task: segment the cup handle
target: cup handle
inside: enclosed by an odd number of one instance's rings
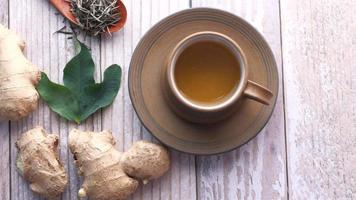
[[[246,87],[244,91],[244,95],[249,98],[256,101],[266,105],[269,105],[271,100],[273,96],[273,93],[268,89],[252,81],[248,80],[247,83]]]

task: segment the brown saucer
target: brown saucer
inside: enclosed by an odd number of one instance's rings
[[[181,11],[165,18],[148,31],[136,48],[131,61],[129,75],[129,89],[132,102],[138,116],[145,127],[160,141],[168,146],[180,151],[195,154],[214,154],[228,151],[240,146],[256,136],[268,121],[273,111],[278,91],[278,73],[273,54],[264,38],[249,24],[238,16],[220,10],[205,8],[198,8]],[[194,124],[179,117],[171,109],[165,99],[162,86],[162,71],[166,67],[169,54],[178,42],[188,35],[201,31],[214,31],[227,35],[237,43],[245,53],[250,72],[248,78],[268,88],[274,95],[271,105],[266,106],[252,100],[244,99],[239,102],[237,112],[227,119],[214,124]]]

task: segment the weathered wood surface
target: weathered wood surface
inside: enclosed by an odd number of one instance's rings
[[[9,199],[10,197],[10,189],[9,185],[10,181],[10,173],[11,175],[10,166],[10,145],[9,147],[10,141],[9,126],[9,122],[5,121],[4,122],[0,122],[0,199]],[[8,1],[2,1],[0,0],[0,24],[3,24],[4,26],[8,26]]]
[[[284,74],[286,125],[287,138],[289,193],[291,199],[356,199],[356,87],[356,61],[355,57],[356,47],[356,1],[352,0],[338,1],[325,0],[319,1],[293,1],[281,0],[281,7]]]
[[[0,127],[0,198],[19,200],[42,199],[30,191],[27,185],[17,172],[15,167],[16,151],[14,144],[21,133],[37,125],[42,125],[50,132],[60,134],[61,144],[60,154],[70,177],[70,183],[61,199],[77,199],[77,192],[82,180],[77,176],[72,157],[67,147],[68,132],[73,128],[99,131],[105,129],[112,130],[118,142],[117,147],[121,150],[127,150],[135,140],[144,139],[156,141],[142,126],[134,112],[128,95],[127,78],[129,64],[132,53],[139,40],[146,31],[159,20],[172,13],[185,8],[203,6],[223,9],[243,17],[261,32],[271,46],[277,61],[281,83],[277,105],[270,122],[256,138],[237,150],[217,156],[192,156],[172,151],[172,170],[161,179],[140,188],[130,199],[180,199],[184,200],[197,199],[290,199],[356,199],[356,135],[356,94],[355,90],[356,72],[354,53],[356,49],[356,2],[352,0],[340,1],[338,5],[332,0],[309,1],[273,0],[269,1],[259,0],[246,1],[238,0],[124,0],[128,13],[128,20],[125,28],[111,38],[105,37],[94,39],[87,37],[84,42],[91,47],[97,67],[96,79],[100,80],[105,68],[114,63],[121,65],[124,73],[121,89],[113,105],[97,113],[80,126],[67,122],[49,110],[44,103],[40,102],[39,109],[26,119],[16,122],[1,122]],[[66,62],[73,56],[72,42],[64,35],[52,33],[64,26],[63,19],[47,1],[19,0],[0,0],[0,23],[7,25],[27,41],[28,45],[26,52],[28,57],[55,81],[62,82],[62,71]]]
[[[231,152],[216,156],[206,156],[197,158],[198,195],[199,199],[222,199],[226,200],[235,199],[287,199],[287,194],[286,167],[285,158],[286,154],[285,149],[284,119],[283,104],[283,86],[280,84],[279,95],[274,113],[269,123],[258,136],[247,144],[238,149]],[[275,56],[278,67],[280,83],[282,82],[282,67],[280,37],[279,6],[279,0],[270,1],[260,0],[245,1],[241,0],[192,0],[192,7],[204,6],[218,8],[226,10],[244,18],[263,34],[270,45]]]

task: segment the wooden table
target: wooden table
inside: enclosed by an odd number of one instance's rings
[[[73,163],[73,159],[67,148],[67,132],[73,128],[98,131],[104,129],[112,129],[118,142],[117,147],[121,150],[128,149],[135,140],[143,139],[156,141],[141,125],[132,107],[129,97],[127,83],[128,67],[133,50],[144,33],[159,20],[176,11],[193,7],[207,6],[226,10],[244,18],[262,33],[272,48],[277,62],[280,76],[280,87],[277,105],[272,118],[260,134],[247,144],[234,151],[215,156],[193,156],[171,150],[172,166],[170,172],[162,178],[142,187],[133,195],[131,199],[154,200],[180,199],[184,200],[197,199],[233,200],[238,199],[322,199],[356,199],[356,0],[328,0],[192,0],[124,0],[128,10],[128,20],[124,29],[111,37],[86,38],[85,43],[91,47],[97,67],[96,74],[97,80],[101,79],[103,70],[112,63],[119,63],[124,70],[123,84],[113,105],[100,111],[79,126],[60,118],[41,101],[38,109],[27,118],[18,122],[3,122],[0,126],[0,196],[2,200],[12,199],[16,200],[41,199],[29,190],[28,186],[15,170],[16,152],[14,143],[21,133],[37,125],[42,125],[49,131],[60,135],[61,144],[60,155],[69,174],[70,183],[61,199],[77,199],[77,190],[81,183]],[[62,34],[52,34],[63,26],[63,19],[46,0],[0,0],[0,22],[8,26],[27,41],[27,56],[54,80],[61,82],[63,69],[66,63],[73,55],[73,44]]]

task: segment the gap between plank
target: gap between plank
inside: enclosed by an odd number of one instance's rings
[[[9,194],[10,200],[12,199],[12,180],[11,176],[12,174],[12,170],[11,165],[12,167],[11,151],[12,147],[11,140],[11,121],[9,121],[8,124],[9,143],[8,147],[9,149],[9,157],[8,155],[9,163],[9,183]],[[10,28],[10,0],[7,0],[7,17],[8,15],[7,23],[9,30]]]
[[[8,154],[9,163],[10,167],[9,165],[9,194],[10,200],[12,199],[11,186],[12,185],[11,180],[11,176],[12,172],[11,167],[12,163],[11,162],[11,121],[8,122],[8,126],[9,142],[8,140],[9,144],[8,146],[9,148],[9,156]]]
[[[195,166],[194,164],[195,170],[195,180],[196,188],[195,192],[196,200],[200,199],[199,198],[199,177],[197,171],[198,173],[198,161],[197,161],[199,156],[194,155],[194,160]],[[194,7],[192,5],[192,0],[189,0],[189,8],[190,8]]]
[[[284,71],[283,52],[283,47],[282,28],[282,17],[281,4],[281,0],[278,1],[279,5],[279,13],[280,39],[280,43],[281,63],[281,85],[283,94],[282,98],[283,106],[284,124],[285,144],[285,160],[286,180],[286,186],[287,192],[286,190],[287,199],[289,199],[289,182],[288,163],[288,146],[287,141],[288,143],[287,136],[287,130],[286,126],[287,126],[286,120],[286,116],[285,97],[286,96],[284,88]]]

